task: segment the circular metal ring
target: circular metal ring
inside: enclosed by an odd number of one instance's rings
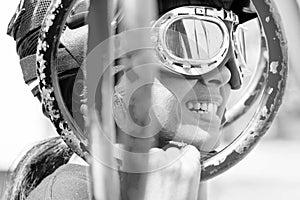
[[[257,67],[251,78],[250,83],[246,88],[244,93],[240,99],[233,107],[226,111],[225,115],[226,121],[224,125],[223,124],[223,128],[227,128],[235,122],[242,116],[249,111],[252,107],[260,98],[265,88],[267,74],[268,68],[268,62],[267,53],[268,51],[265,37],[261,26],[259,26],[261,36],[260,53]]]
[[[233,166],[243,159],[254,147],[261,138],[266,132],[270,126],[282,102],[282,98],[285,90],[287,75],[287,44],[279,14],[273,1],[269,0],[252,0],[266,36],[268,49],[269,49],[269,62],[267,74],[266,84],[264,89],[262,98],[254,116],[247,126],[233,142],[220,152],[203,162],[202,167],[202,175],[201,180],[205,181],[220,174]]]
[[[281,104],[285,88],[287,75],[287,48],[286,41],[281,23],[280,17],[272,0],[252,0],[256,9],[266,35],[269,52],[269,62],[266,79],[266,84],[264,88],[260,104],[253,118],[242,133],[229,145],[222,151],[203,161],[201,180],[205,181],[220,174],[236,164],[248,154],[266,132],[270,126]],[[84,139],[80,130],[68,112],[62,100],[57,75],[56,64],[56,53],[64,23],[75,1],[73,0],[54,0],[45,18],[39,40],[37,51],[37,72],[39,79],[39,87],[42,98],[42,102],[50,116],[51,120],[55,126],[58,132],[75,153],[86,159],[88,155],[87,146]]]
[[[39,89],[43,106],[48,114],[58,133],[70,148],[81,157],[87,161],[89,153],[88,150],[87,140],[81,130],[71,116],[66,107],[63,101],[59,85],[56,57],[58,46],[60,42],[60,38],[64,27],[62,24],[65,24],[67,18],[76,0],[53,0],[49,8],[41,27],[41,32],[39,36],[36,56],[37,68],[37,74],[39,81]]]

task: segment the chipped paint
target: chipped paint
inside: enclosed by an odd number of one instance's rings
[[[263,114],[260,114],[264,117],[267,117],[268,113],[268,111],[267,107],[264,107],[261,112]]]
[[[270,67],[270,71],[274,74],[278,73],[277,68],[279,65],[280,64],[276,61],[272,62],[271,61]]]
[[[237,153],[243,155],[247,150],[249,146],[249,144],[253,143],[254,140],[255,142],[255,135],[251,135],[246,139],[248,140],[242,141],[242,142],[235,150]]]
[[[232,124],[247,112],[258,99],[261,95],[265,88],[265,85],[267,77],[268,62],[267,55],[266,57],[267,51],[266,42],[264,41],[264,37],[261,37],[262,42],[261,43],[261,49],[259,63],[256,72],[251,80],[251,85],[250,85],[244,90],[246,91],[242,98],[235,104],[235,106],[230,109],[231,110],[226,111],[226,121],[223,127],[227,127]],[[263,32],[262,29],[261,32]]]
[[[212,166],[218,166],[226,160],[226,157],[223,158],[219,160],[216,160],[215,163],[212,163]]]
[[[270,88],[268,91],[269,96],[273,91],[273,88]]]
[[[268,24],[270,20],[270,19],[269,15],[268,17],[265,18],[265,20]]]
[[[263,19],[261,22],[268,40],[267,39],[269,50],[269,56],[270,62],[265,89],[260,105],[251,121],[234,142],[213,157],[208,159],[203,163],[202,178],[203,181],[207,180],[225,171],[243,159],[254,147],[261,138],[266,132],[270,126],[282,102],[282,98],[285,90],[287,74],[287,45],[280,17],[272,0],[251,0],[257,9],[260,18]],[[220,164],[217,167],[216,164]]]
[[[41,94],[42,102],[43,106],[48,114],[50,119],[55,126],[58,133],[61,137],[72,150],[84,159],[86,160],[88,155],[87,150],[74,133],[70,128],[67,122],[63,117],[58,106],[58,102],[56,100],[54,91],[54,87],[52,81],[51,74],[55,73],[56,68],[51,66],[52,53],[59,40],[54,40],[58,37],[54,37],[55,34],[57,34],[57,28],[62,29],[61,25],[58,21],[58,16],[62,16],[67,14],[68,9],[64,9],[72,6],[73,0],[66,0],[62,2],[61,0],[56,0],[51,3],[49,10],[42,25],[41,32],[38,41],[36,58],[37,64],[37,73],[39,81],[39,89]],[[49,36],[52,34],[54,36]]]

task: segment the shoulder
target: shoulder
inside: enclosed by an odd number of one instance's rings
[[[72,164],[68,164],[59,168],[52,174],[45,178],[29,195],[28,200],[45,200],[43,199],[52,200],[62,200],[60,199],[69,200],[75,200],[79,199],[84,200],[92,199],[88,187],[89,182],[88,175],[88,167],[80,165]]]

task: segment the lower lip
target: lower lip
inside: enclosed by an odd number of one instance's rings
[[[214,134],[218,132],[220,127],[221,121],[219,117],[215,114],[214,115],[210,114],[203,114],[197,113],[190,111],[187,107],[183,107],[181,114],[181,122],[177,130],[178,131],[172,139],[167,135],[163,134],[160,135],[161,141],[165,141],[161,143],[162,147],[168,144],[167,140],[168,141],[172,141],[183,142],[187,144],[191,144],[196,147],[199,151],[201,150],[201,146],[205,143],[205,141],[212,137],[213,137]],[[187,126],[191,125],[195,127],[197,127],[202,130],[197,131],[196,135],[190,131],[186,131],[186,124]],[[180,130],[180,127],[184,127],[184,130]]]
[[[192,121],[204,130],[207,131],[210,129],[215,129],[220,127],[220,123],[221,121],[219,117],[215,114],[203,113],[204,114],[194,112],[189,110],[190,109],[185,108],[186,112],[185,111],[182,117],[183,117]]]

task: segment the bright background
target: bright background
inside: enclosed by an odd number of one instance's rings
[[[0,76],[0,86],[1,96],[0,100],[1,110],[0,123],[1,127],[0,134],[0,171],[4,172],[13,167],[22,154],[36,142],[54,133],[52,126],[42,113],[41,106],[37,99],[33,98],[30,89],[24,83],[18,57],[16,53],[16,46],[14,40],[6,34],[7,26],[17,7],[20,0],[9,0],[11,1],[6,1],[0,14],[0,55],[2,66]],[[4,188],[2,185],[7,173],[2,173],[0,180],[0,198],[1,196],[1,192]]]
[[[282,200],[285,199],[300,199],[300,107],[298,103],[300,103],[300,69],[295,69],[300,60],[299,51],[300,53],[300,15],[299,8],[294,0],[276,0],[279,9],[283,17],[283,20],[288,38],[290,54],[290,64],[293,69],[290,69],[290,78],[286,96],[280,112],[267,136],[261,142],[245,159],[232,169],[210,181],[209,190],[209,200],[262,199]],[[31,94],[30,89],[24,84],[20,67],[13,39],[6,35],[6,27],[20,0],[11,0],[5,2],[5,7],[0,13],[0,51],[2,67],[2,73],[0,73],[0,86],[1,96],[0,101],[1,109],[0,154],[0,197],[7,170],[12,169],[21,155],[36,142],[46,137],[56,135],[53,128],[48,119],[43,116],[40,103]]]

